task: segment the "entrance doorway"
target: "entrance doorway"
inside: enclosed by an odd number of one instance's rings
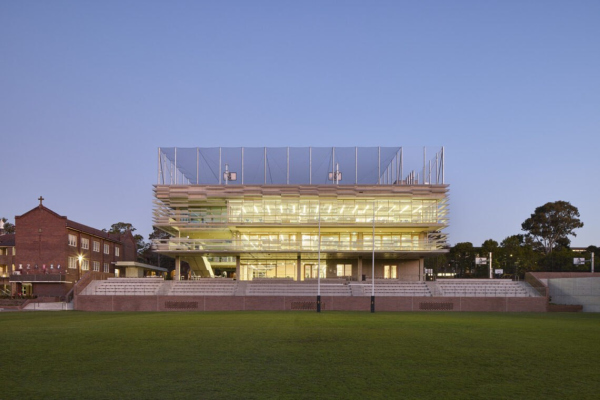
[[[32,290],[32,284],[30,283],[23,283],[22,285],[21,292],[22,296],[31,296],[33,291]]]
[[[318,278],[319,269],[317,264],[304,264],[304,279],[314,279]],[[321,265],[320,272],[320,276],[321,278],[325,278],[325,265]]]

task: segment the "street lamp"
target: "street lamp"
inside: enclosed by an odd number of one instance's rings
[[[84,256],[80,254],[78,257],[78,279],[76,280],[79,280],[81,276],[81,269],[83,257]]]

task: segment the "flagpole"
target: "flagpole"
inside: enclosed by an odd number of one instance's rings
[[[374,274],[375,266],[375,202],[373,202],[373,223],[372,246],[372,282],[371,305],[371,313],[375,313],[375,278]]]
[[[320,213],[321,209],[320,206],[320,202],[319,200],[318,211],[318,264],[317,268],[318,280],[317,306],[317,312],[320,313],[321,311],[321,303],[320,282],[320,264],[321,234],[321,228]]]

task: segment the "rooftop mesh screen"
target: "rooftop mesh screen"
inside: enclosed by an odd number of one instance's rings
[[[237,147],[220,147],[218,148],[159,148],[158,175],[158,184],[164,185],[191,184],[211,185],[218,184],[241,185],[289,185],[310,184],[316,185],[333,184],[345,185],[402,184],[442,184],[444,180],[444,148],[429,149],[425,148],[407,152],[401,147],[282,147],[275,148]]]

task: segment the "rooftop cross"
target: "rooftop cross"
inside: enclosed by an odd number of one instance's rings
[[[38,199],[40,202],[40,206],[42,206],[42,202],[44,199],[41,195]]]

